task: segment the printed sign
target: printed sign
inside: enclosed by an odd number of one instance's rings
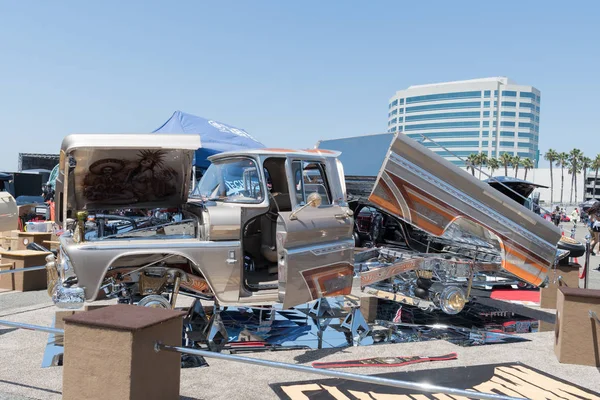
[[[381,377],[463,389],[467,389],[482,393],[491,393],[523,398],[540,399],[600,399],[600,394],[565,381],[520,363],[447,368],[375,375]],[[452,397],[439,393],[418,392],[413,389],[403,389],[339,379],[325,379],[299,382],[278,383],[269,385],[281,399],[295,400],[304,399],[338,399],[351,400],[374,399],[417,399],[421,400],[432,399],[448,399]]]

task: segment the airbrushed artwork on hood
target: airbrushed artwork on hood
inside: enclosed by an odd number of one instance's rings
[[[120,158],[105,158],[97,160],[90,165],[88,171],[83,180],[83,196],[87,202],[93,203],[116,204],[146,203],[164,199],[178,193],[179,173],[164,162],[168,152],[161,150],[139,150],[135,159],[131,160]]]

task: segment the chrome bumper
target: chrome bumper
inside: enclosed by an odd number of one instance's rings
[[[77,287],[67,287],[63,286],[61,275],[56,262],[54,255],[50,255],[46,257],[47,283],[47,291],[52,300],[57,307],[65,309],[77,309],[83,307],[85,301],[85,297],[83,288]]]

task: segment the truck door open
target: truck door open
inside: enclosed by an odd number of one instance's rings
[[[329,179],[328,174],[335,175],[333,171],[336,166],[334,161],[329,171],[324,162],[298,159],[288,159],[286,165],[293,206],[291,212],[281,212],[277,226],[277,241],[279,288],[279,299],[286,308],[323,297],[349,294],[352,288],[353,270],[353,241],[352,237],[353,219],[349,210],[342,201],[335,197],[333,191],[341,191]]]

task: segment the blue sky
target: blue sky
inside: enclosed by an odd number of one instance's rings
[[[578,3],[578,8],[550,2],[390,2],[254,1],[207,2],[195,1],[158,2],[146,1],[47,1],[16,2],[0,1],[0,119],[1,123],[0,170],[16,170],[18,152],[58,152],[62,138],[71,133],[124,132],[150,132],[164,122],[177,109],[241,127],[270,147],[311,147],[320,139],[382,132],[386,131],[388,99],[398,90],[416,84],[505,75],[519,83],[533,85],[542,91],[540,138],[540,150],[581,148],[590,158],[600,152],[597,118],[598,111],[600,36],[597,20],[600,9],[599,2]]]

